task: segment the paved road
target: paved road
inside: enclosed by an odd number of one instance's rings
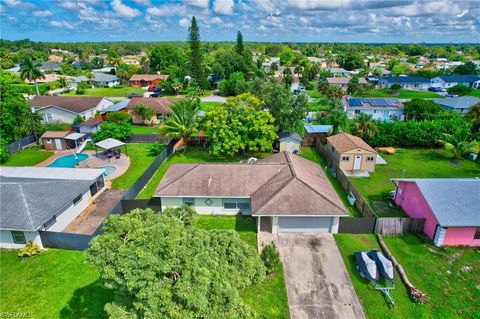
[[[199,99],[203,102],[218,102],[222,103],[226,102],[227,99],[225,97],[214,95],[212,93],[212,95],[200,98],[202,99]]]
[[[328,234],[306,234],[290,233],[288,234],[279,234],[279,249],[284,268],[285,278],[291,319],[305,319],[309,318],[322,319],[332,319],[336,318],[347,319],[365,319],[361,305],[353,287],[342,259],[332,235]]]

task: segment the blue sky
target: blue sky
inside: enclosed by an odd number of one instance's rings
[[[202,39],[211,41],[234,40],[237,30],[242,31],[245,41],[303,42],[480,42],[480,0],[465,0],[461,1],[447,0],[170,0],[79,0],[75,1],[59,0],[0,0],[1,28],[1,37],[7,39],[18,39],[29,38],[36,41],[118,41],[122,40],[149,41],[186,40],[187,32],[191,17],[195,15],[200,24]]]

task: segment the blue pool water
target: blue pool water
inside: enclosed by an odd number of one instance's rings
[[[75,168],[77,163],[77,162],[81,162],[85,160],[90,156],[86,154],[78,154],[76,155],[76,159],[74,154],[70,154],[58,158],[56,159],[51,163],[46,166],[51,167],[60,167]]]
[[[105,176],[108,176],[114,173],[116,169],[116,167],[112,166],[102,166],[104,167],[99,167],[97,168],[101,168],[105,170],[106,171],[102,174]]]

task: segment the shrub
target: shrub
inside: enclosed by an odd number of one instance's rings
[[[165,145],[159,142],[155,142],[157,143],[152,144],[149,149],[149,155],[154,156],[156,156],[162,152],[165,147],[163,146]]]
[[[310,83],[306,84],[305,88],[307,89],[305,90],[313,90],[314,89],[314,85],[313,84],[309,82]]]
[[[267,270],[267,273],[273,273],[277,267],[280,263],[279,255],[275,245],[274,243],[264,246],[261,255],[261,257]]]
[[[95,142],[97,142],[108,138],[112,138],[124,141],[128,139],[132,131],[132,127],[130,123],[122,122],[124,123],[103,122],[100,126],[100,130],[93,134],[93,138]]]
[[[472,88],[464,85],[460,85],[460,84],[446,89],[449,94],[453,94],[462,96],[467,94],[471,92],[472,90]]]
[[[1,143],[0,146],[0,163],[4,163],[9,159],[10,155],[10,153],[7,148],[5,144],[6,143]]]
[[[39,254],[41,251],[39,245],[35,243],[32,243],[32,241],[28,241],[26,245],[22,248],[19,250],[18,255],[20,257],[30,257]]]
[[[110,112],[106,114],[106,116],[105,120],[108,122],[115,122],[117,123],[126,122],[130,123],[132,118],[131,115],[125,112],[121,111],[118,111],[114,112]]]

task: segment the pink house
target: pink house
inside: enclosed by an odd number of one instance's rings
[[[395,203],[401,207],[411,218],[425,218],[425,223],[423,231],[433,241],[436,246],[444,246],[463,245],[480,247],[480,179],[476,178],[438,178],[436,179],[392,179],[397,187],[395,195]]]

